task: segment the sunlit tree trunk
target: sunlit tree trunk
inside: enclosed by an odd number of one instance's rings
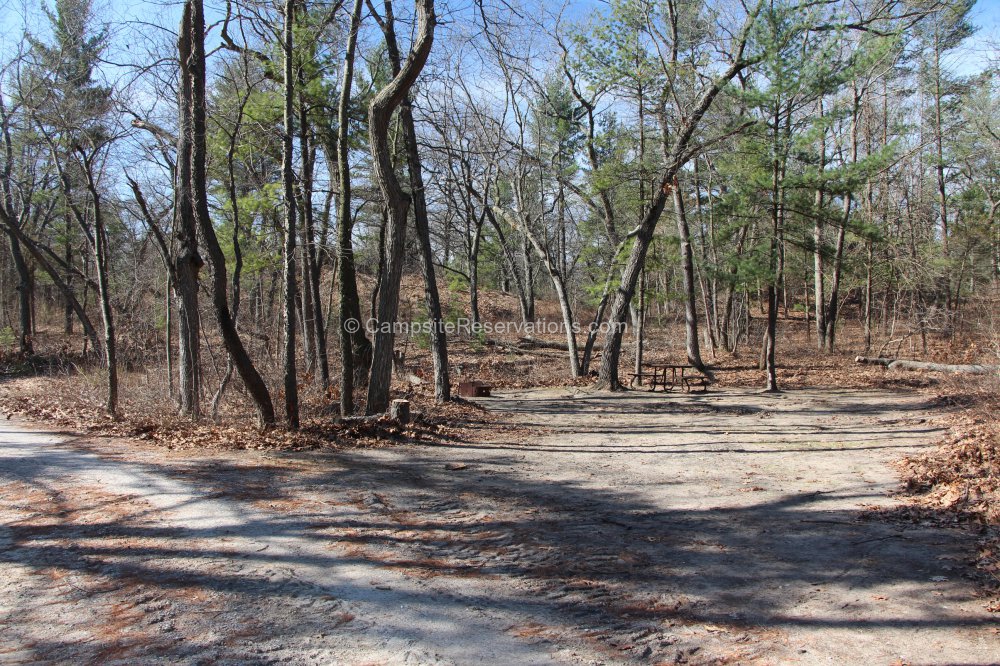
[[[378,329],[376,333],[366,407],[366,414],[384,413],[388,407],[393,358],[394,334],[403,261],[403,248],[410,197],[401,187],[394,172],[388,140],[389,125],[393,112],[404,100],[427,60],[431,49],[436,20],[433,0],[416,0],[419,27],[408,57],[401,71],[381,90],[376,94],[369,106],[369,132],[373,165],[373,179],[382,193],[387,220],[385,239],[385,266],[379,291],[377,310]],[[387,15],[383,20],[390,21],[392,17]]]
[[[206,162],[206,104],[205,87],[206,81],[204,40],[205,26],[202,0],[186,0],[184,27],[191,47],[186,79],[179,84],[191,87],[191,122],[190,183],[194,206],[194,215],[212,265],[212,279],[211,288],[213,309],[226,349],[233,359],[234,365],[254,403],[260,425],[264,428],[274,426],[275,416],[270,394],[264,381],[243,345],[229,307],[226,260],[218,240],[208,209]]]
[[[351,207],[351,179],[349,159],[349,109],[354,67],[355,53],[363,0],[355,0],[347,40],[341,84],[341,95],[338,105],[338,123],[336,152],[339,189],[338,210],[338,273],[340,296],[338,315],[341,358],[340,409],[342,418],[350,416],[354,413],[354,402],[353,398],[357,368],[365,365],[370,349],[362,327],[351,234],[353,223]]]
[[[410,195],[413,207],[415,229],[420,253],[421,272],[423,276],[425,305],[432,328],[430,333],[431,351],[434,373],[435,398],[437,402],[450,401],[450,383],[448,365],[447,341],[433,261],[425,190],[411,101],[407,93],[400,105],[399,117],[402,129],[410,186]],[[391,13],[391,4],[386,2],[386,13],[381,22],[393,75],[398,76],[402,69],[401,58],[396,37],[393,17]],[[469,270],[471,302],[473,320],[478,323],[478,285],[477,266],[478,244],[480,235],[478,230],[471,253]]]
[[[282,173],[284,216],[284,247],[283,270],[284,298],[284,371],[283,375],[286,419],[289,427],[296,430],[299,426],[298,385],[296,371],[296,264],[295,260],[297,227],[293,157],[294,125],[294,81],[293,42],[294,0],[285,0],[284,7],[283,47],[284,83],[283,95],[284,131],[282,139]]]
[[[701,370],[706,369],[701,357],[698,333],[697,312],[693,255],[689,227],[682,194],[678,185],[674,189],[672,193],[680,247],[684,293],[685,295],[685,322],[687,359],[690,364]]]
[[[190,25],[192,9],[187,3],[178,40],[178,50],[181,73],[178,88],[178,121],[177,150],[174,197],[174,232],[176,249],[173,260],[175,281],[174,286],[178,316],[178,362],[179,412],[197,419],[200,415],[201,370],[200,357],[200,323],[198,285],[199,272],[205,263],[198,252],[198,237],[192,188],[192,127],[193,109],[191,77],[191,65],[192,47]]]

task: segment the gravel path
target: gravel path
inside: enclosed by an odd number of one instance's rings
[[[970,537],[958,530],[864,520],[863,507],[892,505],[896,478],[886,463],[930,443],[939,434],[918,395],[804,390],[775,396],[746,391],[666,396],[635,392],[614,396],[562,389],[507,393],[481,402],[538,433],[511,441],[484,433],[483,442],[294,455],[243,452],[195,455],[120,442],[84,442],[10,422],[0,430],[0,663],[540,664],[545,663],[999,663],[998,626],[961,575]]]

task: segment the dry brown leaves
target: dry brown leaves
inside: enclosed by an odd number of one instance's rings
[[[926,525],[970,526],[978,532],[977,551],[969,557],[975,568],[975,577],[990,598],[987,607],[992,611],[1000,611],[1000,464],[1000,400],[996,378],[963,378],[942,379],[931,405],[942,414],[937,420],[949,426],[949,432],[933,450],[903,459],[898,463],[911,504],[886,510],[872,510],[869,516]]]
[[[407,396],[415,403],[412,421],[404,425],[386,417],[355,418],[343,420],[335,417],[312,416],[304,419],[298,432],[279,427],[261,431],[250,419],[239,422],[233,419],[221,423],[197,422],[161,411],[151,413],[141,409],[130,410],[126,404],[118,420],[114,420],[104,411],[97,390],[90,390],[76,377],[26,377],[9,380],[0,387],[0,409],[8,419],[16,415],[53,427],[89,434],[128,438],[172,449],[204,449],[301,451],[334,447],[377,447],[403,443],[434,444],[477,439],[485,432],[495,433],[504,429],[495,417],[479,405],[459,399],[445,405],[437,405],[418,393]]]

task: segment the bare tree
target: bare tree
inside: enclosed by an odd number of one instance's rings
[[[425,303],[431,325],[430,337],[434,371],[435,398],[439,402],[447,402],[450,398],[450,388],[446,334],[437,285],[431,246],[426,197],[411,100],[408,91],[399,106],[399,116],[402,127],[413,210],[424,284]],[[385,17],[380,17],[369,1],[370,12],[379,24],[383,31],[393,76],[397,76],[403,71],[390,1],[385,1]]]
[[[284,304],[284,384],[286,419],[290,428],[295,429],[299,428],[299,407],[296,368],[296,296],[297,287],[295,258],[297,227],[294,166],[293,161],[295,80],[293,35],[294,31],[294,0],[284,0],[284,24],[282,36],[283,69],[284,73],[283,96],[284,132],[282,138],[282,175],[284,215],[284,256],[283,260]]]
[[[353,223],[351,204],[351,179],[349,157],[349,108],[354,72],[355,53],[361,18],[363,0],[354,0],[347,40],[337,113],[336,157],[339,187],[338,212],[338,274],[340,295],[339,312],[341,351],[341,385],[340,408],[342,417],[348,417],[354,413],[354,393],[356,369],[365,359],[368,342],[361,327],[361,318],[351,234]]]
[[[378,297],[377,312],[378,329],[376,333],[366,409],[367,414],[383,413],[388,409],[399,292],[402,272],[406,220],[411,198],[401,187],[394,172],[388,140],[389,126],[393,112],[405,99],[427,60],[431,49],[436,21],[433,0],[415,0],[418,23],[417,33],[406,61],[396,76],[376,94],[369,106],[369,131],[373,165],[373,178],[382,192],[387,219],[385,238],[385,266]],[[392,21],[391,4],[387,2],[387,10],[383,20]]]
[[[190,87],[190,128],[192,135],[190,156],[190,182],[194,203],[194,213],[213,269],[212,292],[213,309],[227,350],[256,407],[259,422],[262,427],[272,427],[275,422],[273,405],[267,386],[244,347],[229,308],[226,261],[209,214],[207,193],[206,156],[206,99],[205,95],[206,69],[204,42],[205,24],[202,0],[186,0],[184,8],[181,31],[190,46],[187,69],[180,85]]]
[[[178,87],[178,130],[176,139],[177,153],[174,177],[174,242],[176,247],[173,259],[174,285],[178,314],[179,400],[181,413],[196,418],[201,415],[200,396],[202,387],[200,349],[199,274],[204,262],[198,250],[198,222],[195,215],[192,166],[193,130],[192,36],[189,24],[191,8],[186,3],[178,40],[178,57],[180,69],[180,81]]]

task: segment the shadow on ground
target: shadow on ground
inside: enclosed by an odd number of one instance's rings
[[[347,567],[362,565],[430,582],[422,591],[407,593],[412,612],[429,622],[452,623],[456,605],[519,617],[522,624],[504,629],[558,641],[556,626],[599,645],[617,660],[684,658],[692,641],[716,641],[716,653],[726,649],[725,641],[753,642],[794,629],[974,629],[994,624],[990,617],[940,611],[965,599],[963,587],[945,586],[930,604],[920,595],[906,601],[907,612],[886,612],[871,596],[882,589],[919,590],[937,573],[936,559],[949,557],[966,537],[951,531],[862,520],[862,508],[829,509],[825,492],[793,493],[732,506],[676,509],[651,501],[643,489],[601,488],[585,480],[539,480],[505,453],[599,453],[608,448],[548,446],[543,438],[536,442],[457,443],[448,447],[416,447],[390,452],[360,451],[289,456],[260,467],[237,460],[126,463],[83,456],[63,445],[27,456],[0,453],[0,484],[36,489],[50,504],[25,505],[0,539],[0,562],[63,577],[69,573],[92,578],[101,590],[137,586],[154,601],[207,592],[216,595],[223,637],[185,634],[183,618],[173,620],[173,633],[144,644],[116,635],[89,645],[87,654],[93,659],[233,654],[243,632],[251,636],[266,619],[268,635],[280,635],[285,643],[306,645],[317,623],[301,621],[303,614],[325,613],[334,627],[364,624],[365,618],[337,618],[332,609],[342,600],[361,599],[376,606],[398,604],[398,597],[338,574]],[[198,516],[221,504],[239,520],[220,525],[158,520],[163,508],[137,502],[127,507],[116,493],[77,497],[62,481],[97,468],[134,465],[173,511],[199,504]],[[552,399],[522,399],[507,407],[532,423],[545,423],[550,415],[603,411],[620,418],[643,413],[641,399],[584,397],[556,405]],[[709,451],[714,436],[740,432],[722,427],[695,431],[706,438],[677,449],[665,438],[659,447],[621,445],[613,450],[643,455],[673,453],[681,465],[686,454]],[[31,653],[55,660],[81,647],[77,642],[54,640],[30,646]],[[856,607],[816,613],[825,592],[850,589]],[[735,409],[693,396],[678,408],[727,415]],[[860,505],[872,496],[870,487],[838,487],[838,498]],[[3,617],[5,632],[34,618],[12,607]],[[262,545],[261,549],[229,547],[227,540],[240,535]],[[843,427],[852,439],[865,439],[872,429],[853,423]],[[856,404],[847,413],[877,416],[878,406]],[[692,637],[683,628],[713,626],[712,636]],[[304,569],[329,572],[325,581],[297,574]],[[100,600],[102,592],[80,588],[80,600]],[[646,437],[671,431],[631,424]],[[487,462],[470,460],[468,452],[487,452]],[[740,416],[758,416],[764,409],[746,407]],[[151,612],[137,602],[137,623]],[[923,427],[906,427],[912,437],[928,431]],[[255,609],[278,606],[286,611],[255,613]],[[844,413],[843,405],[829,405],[829,414]],[[464,627],[449,626],[458,641]],[[155,479],[168,479],[158,491]],[[921,413],[921,404],[904,410]],[[290,543],[289,550],[268,545]],[[175,503],[168,500],[182,486]]]

